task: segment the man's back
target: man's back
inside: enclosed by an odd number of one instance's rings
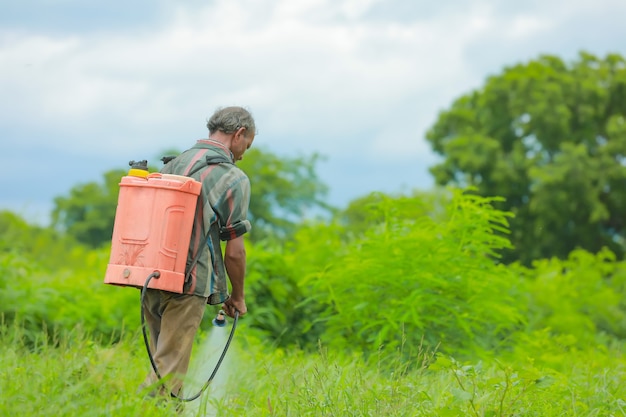
[[[186,285],[186,292],[209,297],[208,304],[216,304],[226,301],[227,295],[226,273],[219,241],[227,241],[242,235],[250,230],[250,222],[246,219],[250,195],[249,181],[245,173],[234,165],[230,152],[218,142],[207,140],[200,140],[191,148],[170,162],[163,168],[161,172],[179,175],[188,175],[202,183],[202,190],[198,203],[198,212],[192,233],[188,263],[192,268],[189,281]],[[197,262],[193,262],[198,255],[198,248],[201,249]],[[202,249],[206,243],[207,250]]]

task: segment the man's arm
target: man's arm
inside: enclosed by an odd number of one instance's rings
[[[239,236],[226,242],[224,262],[232,287],[231,296],[223,305],[224,313],[233,318],[235,314],[235,310],[239,311],[240,316],[246,315],[247,309],[245,302],[244,282],[246,267],[246,255],[243,236]]]

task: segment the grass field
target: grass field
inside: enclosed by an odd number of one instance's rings
[[[197,416],[511,416],[626,416],[626,363],[621,346],[586,351],[568,350],[545,352],[544,364],[514,352],[509,359],[489,359],[473,363],[461,363],[446,356],[416,351],[408,361],[389,355],[373,355],[368,362],[356,356],[351,359],[320,346],[316,353],[264,348],[261,342],[247,335],[245,327],[239,330],[216,379],[202,397],[186,406],[184,415]],[[1,379],[0,414],[4,416],[167,416],[175,414],[174,403],[147,399],[137,394],[137,387],[144,377],[149,365],[139,334],[127,334],[120,343],[110,344],[92,340],[79,329],[62,336],[42,332],[37,344],[25,343],[21,326],[3,324],[0,359]],[[187,384],[187,395],[196,389],[208,375],[225,339],[223,335],[206,333],[199,337],[192,362],[196,383]]]

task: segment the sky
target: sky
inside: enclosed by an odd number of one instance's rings
[[[31,222],[46,224],[56,196],[67,196],[73,186],[101,180],[105,171],[128,168],[128,161],[145,159],[158,168],[163,151],[174,149],[184,150],[208,135],[205,123],[218,106],[240,105],[252,110],[259,131],[254,145],[287,158],[318,153],[325,158],[316,166],[319,177],[329,188],[327,202],[339,208],[371,192],[403,193],[431,189],[434,184],[428,169],[439,161],[425,138],[426,132],[455,99],[481,87],[488,77],[548,53],[571,63],[582,50],[603,57],[609,52],[626,56],[626,0],[464,0],[185,0],[0,0],[0,208],[17,212]]]

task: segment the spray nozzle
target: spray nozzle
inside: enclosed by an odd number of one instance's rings
[[[220,310],[217,315],[213,320],[212,322],[214,326],[219,327],[223,327],[226,325],[226,321],[225,314],[223,310]]]
[[[146,178],[148,175],[148,171],[147,160],[135,161],[133,160],[129,162],[129,166],[131,167],[128,174],[131,176]]]
[[[133,160],[129,162],[129,166],[134,169],[139,169],[148,170],[147,164],[147,160],[135,161]]]

